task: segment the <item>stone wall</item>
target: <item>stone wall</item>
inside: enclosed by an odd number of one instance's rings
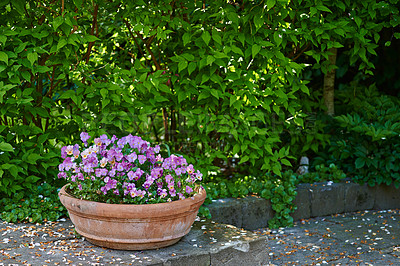
[[[396,189],[394,186],[380,185],[372,188],[366,185],[361,185],[353,183],[317,183],[313,184],[300,184],[297,188],[298,193],[294,202],[298,208],[292,215],[295,221],[297,220],[340,213],[360,211],[374,209],[374,210],[395,209],[400,208],[400,189]],[[215,200],[212,204],[208,205],[213,220],[220,223],[231,224],[244,229],[252,230],[269,226],[268,222],[274,215],[270,201],[254,196],[249,196],[245,198],[237,199],[232,198]]]

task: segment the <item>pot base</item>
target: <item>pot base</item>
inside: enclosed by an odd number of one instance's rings
[[[174,244],[178,242],[181,238],[165,241],[160,242],[142,243],[126,243],[112,242],[105,240],[104,241],[87,238],[85,238],[87,241],[95,245],[107,248],[118,250],[123,250],[138,251],[156,249],[166,247]]]

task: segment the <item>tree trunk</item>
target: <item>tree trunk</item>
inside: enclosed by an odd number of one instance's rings
[[[337,70],[333,69],[332,70],[327,72],[324,77],[323,94],[324,103],[327,109],[326,113],[331,116],[335,115],[334,114],[334,95],[335,75],[336,71]],[[335,65],[336,63],[337,52],[337,48],[330,48],[328,51],[332,54],[330,55],[329,56],[329,61],[330,65]]]

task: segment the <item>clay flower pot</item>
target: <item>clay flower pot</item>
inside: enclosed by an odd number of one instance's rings
[[[78,199],[73,197],[65,191],[66,185],[59,191],[59,197],[62,203],[67,209],[77,232],[84,237],[90,242],[96,245],[113,249],[132,250],[137,250],[154,249],[168,246],[177,242],[185,235],[189,232],[199,209],[206,197],[206,193],[203,188],[194,197],[167,203],[136,205],[130,204],[112,204],[102,203]]]

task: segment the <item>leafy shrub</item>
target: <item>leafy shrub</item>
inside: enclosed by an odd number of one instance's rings
[[[321,154],[321,158],[316,158],[315,163],[335,163],[357,182],[363,183],[367,183],[371,186],[384,183],[388,185],[393,183],[397,188],[400,187],[400,141],[399,137],[400,131],[400,101],[396,98],[377,94],[371,87],[349,103],[354,110],[352,113],[335,117],[334,123],[332,126],[333,133],[330,147],[325,154]]]
[[[345,173],[333,163],[331,163],[328,168],[324,164],[318,165],[316,165],[314,169],[316,171],[311,171],[302,175],[299,175],[297,181],[299,183],[311,183],[327,181],[332,181],[336,183],[338,183],[345,179],[347,177]]]
[[[47,183],[42,184],[31,188],[29,192],[23,192],[23,191],[15,193],[12,198],[2,198],[0,201],[0,218],[5,221],[14,223],[19,222],[41,223],[45,221],[55,221],[60,218],[67,215],[67,211],[60,202],[58,198],[57,189]]]

